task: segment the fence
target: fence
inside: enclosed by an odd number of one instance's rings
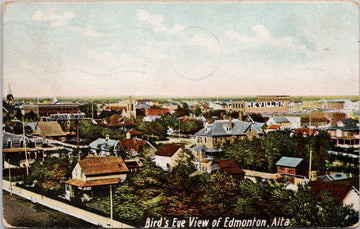
[[[111,228],[134,228],[131,226],[115,220],[111,220],[111,219],[73,206],[47,197],[36,193],[34,193],[16,186],[8,181],[3,180],[2,184],[3,190],[7,191],[29,200],[35,203],[38,203],[45,206],[64,213],[86,221],[95,225],[98,225],[102,227]]]

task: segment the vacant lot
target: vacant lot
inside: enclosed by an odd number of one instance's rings
[[[3,215],[7,223],[14,227],[33,227],[40,228],[49,227],[64,228],[69,227],[74,228],[87,227],[87,228],[96,226],[87,222],[65,214],[51,209],[43,206],[39,204],[31,202],[15,195],[14,194],[11,198],[9,193],[3,190]]]

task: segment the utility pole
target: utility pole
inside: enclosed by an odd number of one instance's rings
[[[309,161],[310,159],[309,164],[309,181],[311,181],[311,170],[312,156],[311,143],[310,145],[310,157]],[[311,110],[310,108],[309,115],[309,138],[311,135],[311,127],[310,129],[311,125]]]
[[[94,107],[93,98],[92,101],[92,121],[94,118]]]
[[[12,189],[11,176],[10,161],[8,158],[9,173],[9,177],[10,189],[10,195],[12,198]]]
[[[311,170],[312,156],[312,151],[310,148],[310,152],[309,167],[309,181],[311,181]]]
[[[110,185],[110,214],[111,224],[111,228],[113,225],[113,208],[112,193],[112,185]]]
[[[29,164],[27,154],[26,144],[25,131],[25,127],[24,118],[22,117],[23,130],[24,146],[25,156],[26,164],[25,162],[26,172],[27,176],[29,176],[29,170],[28,168]]]

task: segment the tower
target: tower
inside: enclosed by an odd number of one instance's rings
[[[126,100],[126,106],[127,110],[126,114],[127,112],[127,117],[131,119],[136,119],[136,112],[135,105],[135,101],[130,95]]]

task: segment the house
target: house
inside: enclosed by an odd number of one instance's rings
[[[211,149],[215,149],[223,147],[227,143],[232,143],[236,140],[251,139],[255,137],[259,137],[264,134],[263,127],[260,123],[253,123],[240,121],[239,119],[230,119],[228,120],[216,120],[211,124],[206,124],[204,128],[199,131],[195,134],[196,141],[196,145],[204,144],[207,148]]]
[[[99,138],[89,144],[90,152],[92,154],[94,154],[98,156],[104,156],[117,155],[118,151],[119,153],[121,149],[121,145],[120,145],[118,140],[109,139],[109,136],[106,136],[106,138]]]
[[[291,184],[295,184],[295,178],[304,179],[309,176],[308,175],[308,170],[307,166],[302,158],[301,158],[283,156],[276,162],[277,170],[277,174],[288,178],[289,179]]]
[[[102,192],[104,188],[108,188],[109,185],[114,185],[119,184],[125,181],[129,170],[126,165],[124,161],[121,157],[116,157],[112,156],[108,157],[97,157],[91,155],[82,160],[79,160],[72,171],[72,179],[65,182],[65,190],[67,198],[73,197],[78,198],[82,198],[86,200],[96,195],[97,192]]]
[[[127,118],[123,118],[122,116],[118,114],[115,114],[105,119],[106,123],[107,123],[109,128],[114,130],[118,130],[124,133],[128,132],[129,131],[135,130],[135,129],[137,125],[136,123]]]
[[[318,181],[329,182],[334,182],[341,181],[349,179],[349,177],[345,174],[341,172],[342,173],[329,174],[321,176],[318,176]]]
[[[321,200],[324,199],[323,192],[327,191],[331,192],[337,203],[343,203],[344,206],[352,206],[353,210],[359,211],[360,202],[360,194],[358,190],[353,186],[349,185],[332,183],[332,182],[311,181],[309,184],[315,194],[316,194],[317,198]]]
[[[140,152],[141,152],[146,156],[154,155],[154,153],[158,150],[147,141],[135,138],[131,138],[129,139],[124,139],[120,140],[120,143],[122,147],[122,150],[126,151],[124,152],[129,155],[129,159],[132,158],[138,157]]]
[[[144,133],[140,131],[136,130],[131,130],[133,131],[128,131],[126,134],[126,138],[129,139],[133,137],[142,137],[140,136],[144,135]]]
[[[279,124],[271,124],[270,127],[269,125],[265,131],[267,133],[277,131],[286,129],[281,125]]]
[[[168,114],[172,114],[171,113],[170,109],[166,108],[149,108],[151,109],[147,109],[145,113],[145,116],[160,116]]]
[[[146,116],[144,117],[143,118],[143,122],[155,122],[156,120],[161,118],[161,116]]]
[[[152,157],[156,165],[160,167],[165,171],[169,171],[176,165],[176,161],[179,155],[182,150],[181,146],[177,144],[164,144],[160,146],[160,148],[154,153],[156,154]]]
[[[272,124],[279,125],[280,125],[286,128],[290,128],[290,122],[287,117],[283,116],[285,117],[280,116],[282,117],[272,117],[266,122],[267,126],[274,125]]]
[[[226,174],[237,176],[243,178],[244,178],[245,174],[245,171],[240,168],[237,163],[235,159],[229,159],[225,160],[216,160],[215,162],[219,170],[223,171]]]
[[[296,135],[300,135],[304,137],[311,136],[315,136],[319,134],[318,130],[314,129],[306,128],[301,128],[297,129],[293,129],[291,133],[295,135],[296,133]]]
[[[325,126],[329,124],[331,120],[331,119],[328,114],[322,111],[318,110],[313,110],[315,111],[311,111],[306,114],[303,114],[301,117],[301,126],[314,126],[318,127],[321,126]]]
[[[35,160],[44,158],[44,148],[38,148],[36,144],[42,144],[42,139],[36,138],[29,138],[23,135],[19,135],[6,132],[2,132],[2,139],[3,143],[2,147],[3,163],[3,168],[14,167],[26,167],[26,161],[28,161],[28,164],[32,164]],[[26,151],[26,156],[25,154]]]
[[[335,146],[343,148],[358,148],[360,147],[359,136],[359,128],[354,119],[348,118],[337,122],[335,126],[329,127],[327,130],[330,135],[332,140],[335,145]]]
[[[51,121],[49,122],[38,122],[36,130],[34,133],[34,135],[39,135],[39,136],[51,139],[58,140],[65,140],[66,136],[69,134],[68,132],[64,132],[61,127],[60,124],[55,121]]]

